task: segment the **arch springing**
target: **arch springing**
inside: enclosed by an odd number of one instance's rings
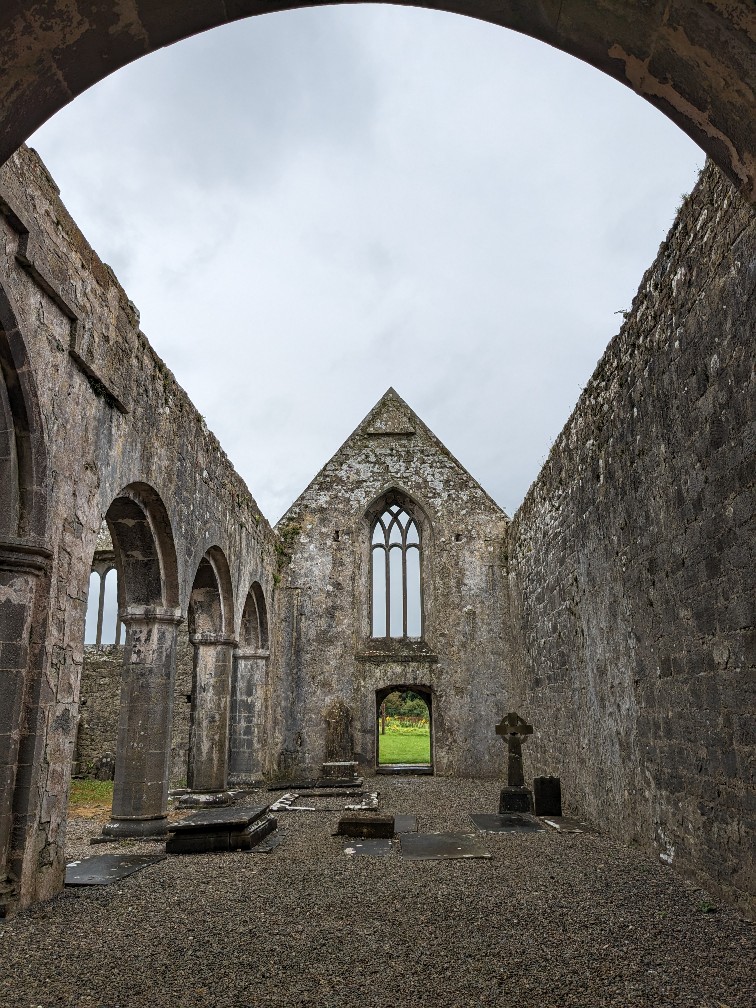
[[[397,499],[387,500],[385,507],[374,520],[371,535],[371,633],[374,638],[421,638],[423,630],[423,615],[421,573],[421,536],[420,527],[414,516]]]

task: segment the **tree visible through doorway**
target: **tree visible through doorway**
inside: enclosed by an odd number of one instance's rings
[[[416,693],[410,690],[393,692],[387,695],[381,704],[379,710],[378,743],[378,765],[405,764],[431,764],[430,712],[427,703]]]

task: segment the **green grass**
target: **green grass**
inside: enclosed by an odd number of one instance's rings
[[[69,809],[74,810],[86,808],[101,807],[111,808],[113,792],[113,782],[83,779],[74,779],[71,783],[71,787],[69,795]]]
[[[424,728],[411,731],[404,730],[400,733],[388,731],[385,735],[379,735],[379,764],[393,764],[397,763],[418,764],[431,763],[430,746],[430,732],[428,728]]]

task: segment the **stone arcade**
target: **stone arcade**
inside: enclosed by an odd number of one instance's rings
[[[39,4],[31,0],[0,14],[0,109],[0,312],[0,903],[6,912],[56,894],[62,885],[66,802],[79,725],[86,589],[104,518],[109,532],[126,642],[112,657],[120,676],[112,830],[134,834],[164,831],[169,779],[184,774],[189,789],[222,793],[229,783],[311,770],[331,757],[374,770],[377,706],[386,687],[414,686],[431,700],[434,770],[446,774],[500,775],[501,743],[491,731],[491,721],[514,709],[536,728],[527,745],[531,771],[562,778],[568,808],[605,830],[639,842],[743,908],[753,899],[752,723],[752,463],[746,436],[751,375],[753,212],[713,164],[707,167],[642,282],[627,319],[603,357],[532,488],[511,523],[396,394],[390,390],[273,530],[190,402],[140,331],[137,310],[76,228],[38,156],[18,145],[39,122],[88,84],[137,55],[216,22],[195,12],[130,31],[127,19],[149,5],[131,3],[123,28],[92,21],[84,34],[61,17],[56,45],[37,22]],[[594,62],[663,108],[701,142],[747,197],[753,194],[753,99],[747,86],[749,5],[707,5],[706,23],[654,24],[656,5],[624,19],[621,5],[576,4],[553,26],[544,4],[536,21],[502,19]]]

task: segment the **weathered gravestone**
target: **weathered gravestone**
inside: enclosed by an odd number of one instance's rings
[[[352,717],[350,709],[341,701],[334,701],[323,713],[325,723],[324,758],[325,763],[350,762],[353,758],[352,723]]]
[[[530,813],[533,807],[531,790],[525,786],[525,782],[522,758],[522,744],[533,731],[533,727],[514,712],[510,712],[495,728],[496,734],[501,736],[508,746],[508,783],[502,790],[500,796],[499,813],[518,812]]]

